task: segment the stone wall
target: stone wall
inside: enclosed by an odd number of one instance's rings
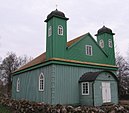
[[[66,105],[61,105],[59,104],[55,105],[55,106],[43,103],[29,102],[31,101],[23,100],[19,100],[19,101],[6,98],[0,98],[0,103],[1,105],[9,107],[9,109],[12,109],[10,110],[14,112],[12,113],[129,113],[129,105],[125,104],[126,105],[112,105],[114,104],[110,105],[104,105],[99,107],[85,106],[78,106],[74,107],[76,106]]]

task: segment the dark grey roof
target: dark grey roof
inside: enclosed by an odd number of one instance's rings
[[[95,81],[97,77],[100,73],[105,72],[110,73],[118,82],[118,80],[115,74],[109,71],[100,71],[98,72],[89,72],[85,73],[80,77],[79,82],[88,82]]]
[[[44,21],[46,22],[51,18],[54,16],[62,18],[68,20],[68,18],[66,18],[64,13],[60,11],[58,11],[57,9],[53,11],[48,15],[46,20]]]
[[[86,73],[85,73],[80,77],[79,82],[83,82],[90,81],[88,82],[93,81],[94,81],[100,73],[101,72],[88,72]]]
[[[104,26],[100,29],[99,29],[96,35],[96,36],[100,34],[107,33],[114,35],[114,34],[111,29]]]

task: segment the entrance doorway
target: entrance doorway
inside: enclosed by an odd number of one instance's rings
[[[110,102],[111,102],[111,93],[110,82],[102,82],[102,95],[103,103]]]

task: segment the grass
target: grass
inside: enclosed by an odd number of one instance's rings
[[[2,105],[0,105],[0,113],[12,113],[8,108]]]

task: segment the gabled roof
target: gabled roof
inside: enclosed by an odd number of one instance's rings
[[[68,47],[77,42],[82,38],[83,38],[83,36],[87,35],[85,34],[83,35],[82,35],[68,42],[67,45]]]
[[[42,63],[46,61],[46,52],[43,53],[31,61],[29,62],[25,65],[21,67],[17,70],[15,72],[28,68],[36,65]],[[68,42],[67,43],[68,48],[70,46],[76,42],[84,36],[83,34],[82,36],[80,36]]]
[[[25,65],[21,67],[17,70],[14,72],[17,72],[31,67],[42,63],[46,61],[46,52],[43,53],[31,61]],[[89,35],[91,38],[100,49],[106,56],[106,54],[100,47],[90,34],[91,33],[87,33],[85,34],[80,36],[68,42],[67,43],[67,47],[70,47],[77,43],[81,40],[84,39],[85,36]],[[104,66],[107,66],[105,63]],[[66,59],[65,59],[66,61],[68,60]],[[86,64],[88,64],[87,61]],[[74,62],[76,62],[75,60]],[[90,64],[92,64],[91,62]],[[94,62],[93,64],[95,64]],[[108,66],[110,66],[109,64]],[[113,65],[112,67],[114,67]]]
[[[21,67],[17,70],[15,71],[19,71],[30,67],[44,62],[46,59],[46,52],[43,53],[31,61],[29,62],[25,65]]]

